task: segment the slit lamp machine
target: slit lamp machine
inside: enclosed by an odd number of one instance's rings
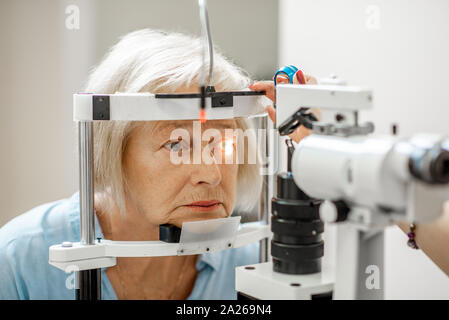
[[[268,127],[263,95],[264,91],[248,91],[216,92],[213,83],[213,49],[205,0],[199,0],[200,12],[204,40],[203,55],[203,68],[199,93],[183,94],[118,93],[114,94],[75,94],[73,101],[74,121],[78,122],[80,195],[80,242],[56,244],[49,248],[49,263],[62,270],[76,271],[76,297],[80,300],[101,300],[101,268],[115,266],[117,257],[147,257],[200,254],[235,248],[260,241],[260,264],[237,267],[235,286],[239,299],[383,299],[384,229],[400,220],[421,222],[434,220],[441,215],[443,202],[449,198],[449,139],[438,135],[422,134],[405,139],[394,136],[373,136],[373,123],[359,123],[359,112],[372,108],[374,94],[368,89],[343,85],[335,79],[322,80],[319,85],[276,84],[276,128],[281,136],[289,134],[302,125],[312,130],[312,134],[296,145],[289,138],[284,148],[280,142],[277,146],[278,151],[287,153],[287,171],[277,174],[275,185],[266,175],[260,201],[262,222],[240,224],[240,216],[194,222],[184,222],[181,229],[168,225],[160,225],[160,241],[114,241],[95,238],[94,186],[93,181],[93,121],[136,121],[230,119],[238,117],[261,117],[264,128]],[[337,247],[335,270],[322,270],[321,266],[325,245],[322,239],[325,223],[337,224]],[[367,285],[367,272],[370,268],[378,268],[381,287]],[[291,81],[296,69],[290,66],[279,70]],[[206,55],[209,51],[209,84],[206,85]],[[309,108],[320,108],[321,115],[319,119],[309,113]]]

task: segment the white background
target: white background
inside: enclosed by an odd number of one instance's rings
[[[432,132],[449,134],[449,0],[312,0],[281,0],[279,12],[279,49],[280,65],[293,64],[310,74],[321,78],[333,73],[347,80],[349,84],[369,87],[374,90],[374,109],[360,118],[374,121],[377,133],[388,134],[392,123],[398,123],[400,136],[407,136],[417,132]],[[406,245],[407,237],[395,226],[386,232],[386,252],[385,291],[387,299],[449,299],[449,278],[434,265],[422,252],[409,249]]]

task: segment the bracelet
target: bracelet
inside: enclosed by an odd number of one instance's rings
[[[410,247],[414,249],[419,249],[418,245],[416,244],[415,237],[416,224],[415,223],[411,223],[410,226],[410,230],[408,234],[409,240],[407,241],[407,245]]]
[[[287,65],[289,66],[285,66],[277,70],[273,78],[275,86],[276,86],[277,83],[276,79],[279,74],[284,74],[288,80],[291,85],[293,82],[293,76],[298,72],[298,68],[292,65]]]

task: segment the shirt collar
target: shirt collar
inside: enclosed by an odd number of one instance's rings
[[[214,271],[218,271],[221,265],[222,255],[219,253],[206,253],[200,255],[197,262],[197,270],[200,271],[206,265],[207,265],[213,269]]]

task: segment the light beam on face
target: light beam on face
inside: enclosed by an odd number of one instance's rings
[[[234,141],[230,139],[226,139],[228,140],[224,140],[224,150],[225,156],[231,156],[234,151]]]

